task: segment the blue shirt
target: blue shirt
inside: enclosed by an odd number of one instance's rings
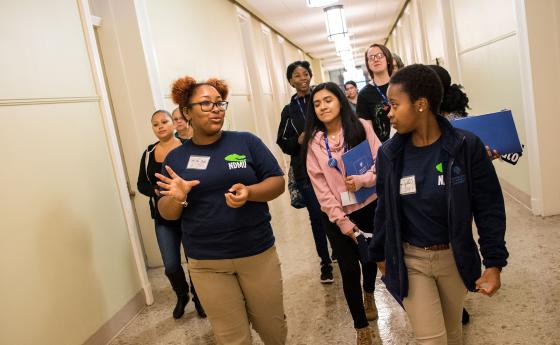
[[[405,218],[403,230],[404,240],[416,246],[424,247],[439,244],[449,243],[448,224],[448,210],[446,200],[446,192],[444,174],[446,162],[442,162],[441,155],[441,138],[432,144],[424,147],[414,147],[410,138],[404,146],[403,170],[401,177],[414,176],[416,187],[416,193],[401,195],[402,209]]]
[[[188,140],[168,154],[164,164],[169,166],[184,180],[199,180],[200,184],[194,187],[188,195],[188,206],[183,210],[182,219],[183,242],[188,256],[197,259],[230,259],[256,255],[271,247],[275,241],[270,223],[271,218],[267,202],[248,202],[240,208],[230,208],[226,203],[224,194],[236,183],[250,185],[258,183],[269,177],[284,175],[273,155],[260,139],[251,133],[224,131],[220,139],[213,144],[200,146]],[[192,155],[209,158],[207,167],[196,169],[187,167]],[[168,175],[164,169],[163,174]]]

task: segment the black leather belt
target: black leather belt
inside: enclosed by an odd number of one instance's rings
[[[423,249],[427,251],[438,251],[450,249],[450,245],[448,243],[446,244],[437,244],[429,246],[424,247],[420,246],[416,246],[412,244],[408,243],[411,246]]]

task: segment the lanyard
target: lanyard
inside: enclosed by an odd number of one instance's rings
[[[342,172],[338,166],[338,161],[334,158],[332,156],[330,148],[328,142],[328,137],[327,132],[325,129],[324,135],[324,139],[328,156],[329,157],[328,162],[329,167],[334,168],[340,173],[342,174]],[[347,147],[345,143],[345,145],[344,152],[348,151],[347,150]]]
[[[296,96],[295,98],[298,105],[298,107],[304,119],[306,119],[306,117],[305,112],[301,103],[299,97]],[[305,104],[305,96],[303,97],[304,101],[304,106]]]
[[[382,97],[383,103],[384,105],[388,105],[389,103],[389,102],[386,96],[381,90],[376,83],[372,81],[372,82],[380,96]]]

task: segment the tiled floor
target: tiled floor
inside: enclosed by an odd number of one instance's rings
[[[532,216],[529,211],[507,197],[507,243],[510,254],[509,266],[502,272],[502,289],[492,298],[470,293],[466,301],[466,306],[471,315],[471,323],[464,327],[464,344],[516,344],[545,345],[560,344],[560,216],[543,219]],[[305,210],[296,210],[289,207],[289,202],[285,195],[272,203],[273,224],[283,271],[286,311],[288,319],[288,344],[355,344],[355,333],[342,291],[340,276],[335,268],[335,283],[331,285],[319,284],[319,266]],[[188,305],[185,316],[179,320],[174,320],[171,315],[175,299],[161,268],[149,271],[154,290],[155,304],[148,307],[112,341],[111,345],[140,344],[215,344],[208,321],[197,318],[192,302]],[[376,297],[380,318],[372,324],[377,337],[377,344],[414,344],[406,315],[392,299],[378,279],[376,291]],[[254,344],[263,344],[255,333]]]

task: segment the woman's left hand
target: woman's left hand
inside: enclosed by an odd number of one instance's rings
[[[241,207],[248,201],[249,197],[249,187],[239,183],[232,186],[225,195],[226,203],[229,207],[233,208],[237,208]]]
[[[496,267],[490,267],[485,269],[481,277],[475,282],[478,293],[479,292],[490,297],[495,294],[495,293],[501,286],[500,274],[500,270]]]
[[[492,149],[488,146],[485,146],[488,157],[492,159],[490,160],[494,160],[500,158],[501,155],[500,154],[497,150],[490,150]]]
[[[356,183],[354,177],[355,176],[347,176],[345,180],[346,187],[348,191],[352,192],[356,192]]]

